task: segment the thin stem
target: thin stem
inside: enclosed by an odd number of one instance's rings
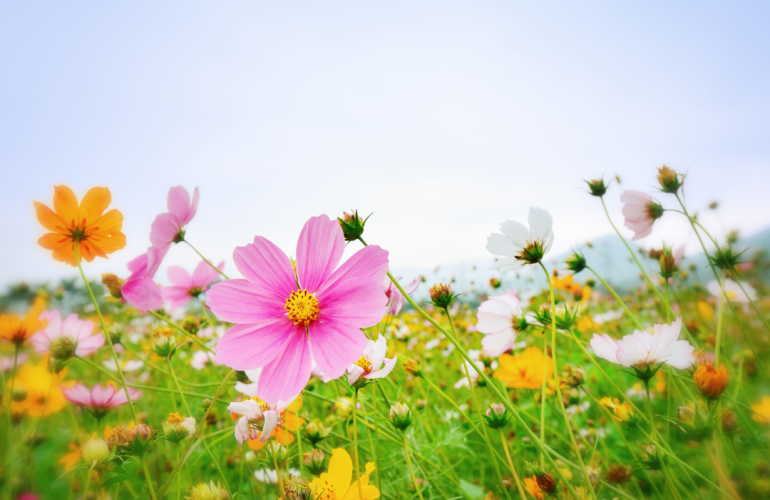
[[[215,270],[226,279],[229,279],[227,275],[221,270],[217,267],[215,266],[198,251],[190,242],[186,240],[181,240],[183,241],[201,257],[209,266]]]
[[[272,452],[274,465],[276,472],[278,485],[281,496],[281,498],[285,498],[285,491],[282,477],[280,469],[277,460],[276,454]]]
[[[154,311],[148,311],[148,313],[157,319],[163,321],[173,328],[175,329],[185,336],[190,338],[194,341],[206,351],[212,354],[216,353],[210,348],[202,341],[196,336],[198,335],[193,335],[179,325],[174,322],[170,319],[163,316],[159,314]]]
[[[545,444],[545,422],[546,400],[547,370],[547,363],[544,361],[547,356],[547,335],[543,331],[543,355],[544,357],[543,370],[540,405],[540,440]],[[540,467],[544,468],[544,452],[540,451]]]
[[[596,494],[588,477],[581,453],[577,445],[565,407],[564,407],[558,372],[556,335],[556,319],[555,296],[552,281],[546,268],[542,262],[539,263],[547,278],[550,292],[551,312],[551,322],[552,338],[551,343],[553,367],[553,373],[556,387],[557,397],[557,405],[561,410],[568,432],[572,446],[577,456],[585,486],[591,491],[593,497],[596,498]],[[544,351],[544,366],[547,366],[546,359],[546,354]]]
[[[726,274],[724,271],[720,283],[720,294],[718,307],[716,336],[715,353],[715,360],[714,364],[717,368],[719,366],[721,341],[723,321],[724,302],[725,294],[724,288],[725,284]]]
[[[295,425],[296,437],[298,449],[298,466],[297,470],[300,471],[302,470],[302,465],[303,461],[302,456],[302,450],[300,426],[300,419],[298,414],[299,412],[299,403],[295,412],[294,413]]]
[[[643,330],[642,326],[634,314],[630,310],[620,296],[615,292],[613,288],[608,285],[595,270],[588,266],[586,266],[586,269],[590,270],[597,278],[602,284],[613,296],[616,300],[623,308],[636,325],[638,329]]]
[[[514,479],[516,485],[522,499],[522,500],[526,500],[526,496],[513,463],[511,457],[506,440],[504,433],[502,428],[498,428],[501,441],[502,445],[504,449],[508,464]]]
[[[143,471],[148,488],[151,499],[155,500],[156,497],[152,481],[150,475],[149,471],[146,464],[146,460],[143,458],[141,459]]]
[[[379,454],[379,433],[374,433],[375,448],[374,449],[375,462],[377,467],[377,479],[378,489],[382,493],[381,472],[381,466]],[[378,427],[378,413],[376,404],[377,398],[377,390],[372,391],[372,409],[373,419],[375,427]],[[379,386],[379,383],[376,384]],[[371,438],[371,432],[370,435]]]
[[[403,442],[407,464],[409,469],[412,481],[420,499],[420,500],[424,500],[422,493],[413,469],[409,451],[408,443],[406,435],[406,432],[403,432]],[[359,498],[363,498],[362,494]]]
[[[360,481],[360,477],[359,455],[358,451],[357,428],[357,401],[359,389],[355,387],[353,402],[353,427],[354,449],[354,459],[356,474],[356,478],[359,495],[359,498],[363,498],[362,486]]]

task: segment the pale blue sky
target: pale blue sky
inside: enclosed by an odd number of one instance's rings
[[[201,186],[201,207],[188,232],[190,240],[214,260],[231,260],[232,249],[260,233],[292,253],[300,227],[309,216],[355,208],[373,215],[367,239],[390,249],[393,267],[426,267],[485,256],[485,238],[506,218],[524,220],[531,204],[548,209],[554,215],[557,251],[610,231],[598,202],[581,191],[581,178],[620,174],[625,188],[651,190],[660,163],[688,172],[688,198],[694,209],[720,199],[724,224],[750,233],[770,224],[770,138],[770,5],[766,2],[526,2],[492,1],[284,2],[246,1],[18,2],[0,0],[0,168],[2,172],[0,284],[22,279],[34,281],[74,274],[71,268],[53,261],[35,242],[43,232],[34,219],[32,199],[50,203],[54,183],[67,183],[81,196],[91,185],[109,186],[114,206],[124,212],[127,249],[87,269],[94,276],[106,270],[126,275],[125,263],[146,249],[151,221],[163,209],[170,185]],[[666,220],[643,244],[681,243],[682,221]],[[191,267],[198,261],[187,248],[176,247],[167,261]],[[618,187],[607,198],[613,216],[621,223]],[[713,215],[704,214],[704,222],[720,228]]]

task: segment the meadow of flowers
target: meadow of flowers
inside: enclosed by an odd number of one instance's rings
[[[625,226],[643,240],[662,216],[684,218],[707,258],[710,280],[702,281],[683,264],[681,247],[664,246],[641,255],[624,240],[615,220],[593,221],[616,231],[640,271],[639,287],[614,290],[579,250],[555,266],[548,256],[555,236],[549,211],[532,207],[525,223],[508,219],[484,242],[498,272],[484,292],[457,293],[449,283],[433,283],[421,276],[395,277],[389,272],[388,242],[368,241],[364,225],[378,223],[356,212],[308,216],[293,248],[279,248],[264,234],[232,250],[235,269],[226,269],[219,256],[200,255],[186,227],[206,201],[180,185],[168,191],[168,212],[159,215],[148,229],[151,246],[122,269],[90,282],[88,264],[125,248],[119,199],[113,204],[109,188],[94,187],[80,198],[67,186],[55,186],[52,200],[34,201],[41,234],[38,242],[55,260],[78,269],[83,281],[52,289],[41,285],[0,304],[0,371],[2,378],[0,487],[3,499],[189,499],[264,498],[344,500],[361,499],[613,499],[767,498],[770,493],[770,391],[767,356],[770,333],[761,254],[737,250],[736,240],[717,241],[684,202],[685,177],[666,166],[658,169],[656,197],[642,191],[621,191],[602,179],[587,181],[586,203],[603,203],[606,196],[621,196]],[[500,284],[525,268],[547,277],[548,288],[526,294]],[[158,286],[155,275],[163,261],[172,261],[179,252],[196,252],[201,260],[195,269],[168,268],[169,286]],[[423,281],[430,300],[413,298]],[[356,251],[343,262],[346,245]]]

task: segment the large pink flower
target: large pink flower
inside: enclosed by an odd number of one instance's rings
[[[132,273],[121,288],[121,294],[124,300],[133,306],[143,311],[159,309],[163,306],[160,286],[152,280],[168,250],[168,247],[164,248],[150,247],[147,252],[129,262],[128,267]]]
[[[70,343],[74,350],[73,354],[82,357],[92,353],[104,345],[105,340],[102,334],[93,334],[94,323],[88,320],[80,320],[75,313],[70,314],[66,319],[62,320],[62,314],[57,310],[45,311],[40,315],[40,319],[48,319],[48,326],[30,338],[30,342],[34,345],[35,351],[40,354],[49,352],[52,344]]]
[[[183,306],[193,297],[197,297],[208,289],[210,285],[216,281],[220,276],[218,272],[214,269],[205,261],[201,261],[193,272],[192,276],[184,269],[178,266],[173,266],[168,269],[167,274],[169,279],[174,286],[164,287],[161,292],[163,298],[172,309]],[[224,268],[224,261],[218,265],[219,270]]]
[[[636,233],[631,240],[637,240],[648,236],[651,232],[654,221],[663,216],[663,209],[661,205],[653,200],[652,196],[646,193],[638,191],[628,190],[621,195],[621,201],[624,205],[622,210],[625,220],[624,225]]]
[[[404,297],[389,277],[386,276],[383,280],[383,285],[385,293],[388,298],[388,302],[386,306],[386,313],[390,313],[397,316],[404,304]],[[422,276],[417,276],[413,281],[408,284],[401,286],[409,296],[416,291],[422,280]],[[400,276],[395,279],[401,280]]]
[[[270,405],[293,399],[304,387],[310,378],[312,358],[328,379],[339,378],[348,366],[360,358],[366,346],[366,337],[360,329],[379,323],[388,299],[382,291],[382,281],[388,269],[388,252],[377,246],[368,246],[358,251],[338,268],[346,244],[339,223],[322,214],[307,221],[300,235],[296,250],[296,273],[288,256],[269,240],[256,235],[253,243],[235,249],[233,257],[237,269],[247,279],[229,279],[212,286],[208,293],[208,305],[221,320],[237,324],[219,340],[216,350],[218,362],[238,370],[248,370],[264,367],[258,382],[259,396]]]
[[[62,391],[66,399],[76,405],[86,407],[98,414],[102,415],[114,408],[128,403],[125,392],[122,388],[117,388],[113,385],[108,385],[103,388],[97,384],[90,390],[81,383],[77,383],[73,388],[61,387]],[[143,393],[139,391],[129,388],[129,393],[133,402],[137,400]]]
[[[168,212],[157,216],[151,227],[150,239],[153,246],[160,248],[168,248],[172,243],[180,241],[184,235],[183,229],[192,219],[196,215],[199,198],[199,192],[196,186],[191,200],[188,191],[182,186],[177,186],[170,189],[167,200]]]

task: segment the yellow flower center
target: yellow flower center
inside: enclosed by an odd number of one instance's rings
[[[372,363],[365,357],[367,356],[362,356],[355,364],[363,369],[365,374],[366,374],[370,373],[372,368]]]
[[[178,413],[171,413],[168,418],[167,422],[170,424],[175,425],[183,423],[185,419]]]
[[[285,308],[288,313],[288,318],[296,325],[306,326],[318,319],[319,309],[318,300],[310,293],[304,290],[293,291],[290,296],[286,301]]]
[[[257,396],[255,396],[250,399],[252,399],[258,404],[263,412],[269,410],[270,408],[268,404],[260,398]]]

